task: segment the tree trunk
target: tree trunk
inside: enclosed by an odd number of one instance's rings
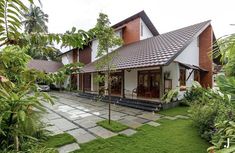
[[[18,153],[19,149],[19,140],[17,132],[15,136],[14,137],[14,141],[15,149]],[[18,129],[18,125],[16,125],[16,129]]]
[[[110,81],[111,83],[110,79],[111,80],[110,76],[110,72],[108,69],[108,94],[109,108],[109,119],[108,117],[109,121],[109,125],[111,122],[111,85]]]

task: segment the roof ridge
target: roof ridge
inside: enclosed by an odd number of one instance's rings
[[[163,35],[169,33],[180,30],[191,27],[201,24],[206,23],[210,23],[211,21],[212,20],[208,20],[201,22],[197,23],[187,26],[180,28],[170,31],[163,33],[159,35],[158,36]],[[154,36],[154,37],[158,37],[156,36]]]

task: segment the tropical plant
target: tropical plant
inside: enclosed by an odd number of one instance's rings
[[[220,88],[220,90],[227,94],[230,94],[231,96],[231,100],[235,105],[235,77],[226,77],[223,75],[218,75],[216,79],[218,87]]]
[[[38,139],[43,135],[41,126],[44,125],[39,121],[40,113],[45,112],[45,110],[41,102],[46,101],[53,103],[51,97],[45,93],[38,92],[35,83],[38,80],[47,76],[43,73],[33,70],[29,70],[27,66],[28,61],[31,59],[26,53],[25,55],[25,50],[17,46],[9,46],[0,51],[0,79],[0,142],[0,148],[3,149],[5,148],[12,149],[19,151],[22,143],[31,139]]]
[[[233,115],[234,110],[232,106],[232,104],[230,100],[230,96],[226,94],[221,93],[219,90],[213,89],[205,89],[199,86],[195,89],[190,91],[192,92],[196,92],[196,94],[191,94],[194,95],[198,95],[198,96],[194,98],[194,102],[189,103],[191,107],[190,110],[192,117],[193,122],[196,127],[198,127],[200,135],[205,139],[209,141],[210,141],[213,136],[216,132],[217,128],[216,130],[215,124],[222,121],[226,120],[230,120],[234,118],[234,113]]]
[[[47,21],[48,23],[48,15],[43,12],[40,7],[36,6],[32,4],[31,3],[29,10],[30,11],[25,12],[23,15],[25,19],[22,23],[24,24],[24,29],[26,33],[39,32],[47,33],[48,32],[48,28],[46,24]]]
[[[202,87],[199,82],[195,81],[193,81],[192,86],[189,88],[187,88],[185,94],[184,92],[184,97],[181,101],[182,104],[190,106],[190,105],[196,101],[197,101],[198,97],[201,97],[205,91],[207,89],[202,88]]]
[[[227,105],[230,107],[228,107],[222,111],[224,114],[228,114],[226,118],[221,118],[215,122],[215,132],[213,136],[212,137],[212,141],[211,141],[214,146],[213,146],[208,149],[209,151],[214,149],[219,150],[221,150],[218,152],[235,152],[234,145],[234,113],[235,91],[234,87],[235,85],[235,54],[235,34],[231,34],[220,38],[216,41],[214,52],[213,52],[216,56],[214,57],[220,58],[223,65],[223,67],[225,71],[225,75],[220,75],[216,78],[216,82],[219,88],[224,94],[228,94],[229,95],[227,99],[232,100],[230,101],[234,104],[232,105]],[[227,138],[230,138],[231,144],[231,148],[226,149],[222,149],[224,144]],[[226,103],[227,100],[226,101],[222,101]]]
[[[109,123],[110,125],[111,115],[111,78],[110,74],[114,66],[112,63],[112,59],[115,58],[115,54],[114,52],[110,53],[113,47],[116,47],[122,44],[122,42],[121,38],[116,35],[115,34],[114,29],[110,27],[110,22],[108,17],[106,14],[100,13],[95,27],[93,30],[97,40],[98,40],[98,48],[97,57],[102,57],[96,64],[97,69],[104,71],[105,71],[107,77],[108,83],[107,82],[108,87],[108,91],[109,107]]]
[[[70,81],[70,88],[72,87],[71,82],[71,77],[69,77],[73,74],[77,74],[79,73],[81,68],[83,65],[82,63],[78,62],[75,63],[67,64],[63,66],[63,67],[58,70],[59,71],[51,74],[50,73],[50,78],[53,78],[55,83],[59,85],[61,91],[62,87],[63,83],[64,85],[65,80],[69,78],[70,79],[69,83]]]
[[[223,65],[227,76],[235,76],[235,34],[229,34],[231,35],[227,35],[223,37],[222,37],[216,41],[215,46],[214,52],[213,52],[215,56],[213,57],[219,57]]]
[[[27,140],[40,138],[37,134],[41,132],[42,128],[39,128],[43,125],[41,121],[40,123],[39,117],[40,113],[46,111],[41,103],[43,101],[48,101],[52,102],[51,98],[47,94],[43,93],[36,92],[29,94],[31,90],[31,84],[25,85],[24,89],[18,90],[17,86],[10,81],[0,82],[0,126],[0,143],[1,149],[7,148],[12,149],[14,148],[16,151],[20,151],[20,146],[23,142]]]
[[[212,136],[212,141],[211,141],[214,146],[210,149],[216,149],[218,150],[224,148],[224,145],[227,145],[228,141],[229,138],[229,142],[230,144],[228,145],[234,145],[235,141],[235,123],[234,121],[230,121],[226,120],[225,121],[218,123],[215,124],[215,126],[217,130],[213,137]]]
[[[172,102],[177,100],[179,92],[179,88],[177,88],[169,90],[167,93],[165,93],[161,99],[162,101],[163,99],[163,102],[167,103]]]
[[[86,44],[88,43],[91,38],[92,40],[93,35],[92,31],[86,32],[82,30],[76,30],[76,28],[72,28],[72,30],[68,31],[63,34],[56,34],[34,33],[29,34],[23,33],[21,33],[22,29],[22,21],[24,18],[23,14],[29,12],[28,8],[25,5],[22,1],[23,0],[1,0],[0,3],[0,47],[2,46],[11,44],[16,45],[16,44],[22,47],[28,46],[29,43],[33,43],[37,41],[38,40],[51,44],[55,42],[58,44],[60,43],[62,48],[63,47],[71,46],[74,47],[81,48]],[[33,0],[27,0],[32,4],[33,4]]]

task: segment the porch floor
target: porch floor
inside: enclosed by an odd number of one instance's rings
[[[115,104],[125,106],[130,107],[147,111],[159,111],[162,107],[162,102],[158,99],[140,98],[139,97],[135,99],[131,97],[130,98],[128,97],[123,98],[119,95],[112,95],[111,98],[111,102]],[[79,92],[78,96],[81,97],[87,98],[95,100],[100,100],[105,102],[109,102],[108,96],[107,95],[101,96],[99,96],[97,92],[86,92],[88,91],[80,93]]]

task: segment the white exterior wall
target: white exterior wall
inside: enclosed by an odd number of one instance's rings
[[[198,39],[196,38],[191,42],[192,43],[188,45],[190,46],[187,46],[184,50],[174,61],[178,61],[179,62],[188,64],[193,65],[199,66],[199,52],[198,41],[197,43]],[[190,77],[186,82],[186,86],[190,87],[191,86],[193,81],[194,81],[194,73],[192,73]],[[190,74],[190,72],[193,70],[189,69],[186,69],[186,80]]]
[[[91,62],[95,61],[97,58],[96,59],[97,54],[98,44],[98,40],[93,40],[92,42],[91,51],[92,49],[91,56]]]
[[[174,62],[173,62],[167,66],[164,66],[162,70],[163,73],[161,74],[163,74],[162,78],[162,80],[164,76],[164,72],[166,72],[166,71],[170,72],[169,80],[170,79],[172,79],[172,87],[173,89],[177,87],[179,87],[179,64]]]
[[[73,56],[72,52],[68,52],[70,53],[67,53],[63,55],[62,56],[62,62],[64,65],[69,64],[73,62]]]
[[[141,29],[141,23],[143,27],[143,34],[141,37],[141,30],[140,33],[140,40],[146,39],[152,37],[153,37],[153,35],[146,25],[143,21],[144,20],[140,19],[140,31]]]
[[[136,69],[133,69],[129,72],[127,71],[126,70],[124,75],[125,79],[124,81],[125,85],[125,95],[130,95],[132,94],[132,90],[137,87],[138,83],[138,74]]]
[[[68,64],[73,63],[73,52],[72,51],[67,53],[63,55],[62,56],[62,61],[63,65],[64,65]],[[70,77],[68,77],[65,82],[64,84],[64,88],[68,87],[69,81],[70,81]],[[78,51],[77,61],[79,61],[79,53]],[[77,87],[79,87],[79,81],[77,81]],[[77,80],[79,80],[79,78],[77,75]]]
[[[95,61],[95,60],[99,58],[96,58],[97,54],[98,46],[98,40],[96,39],[92,41],[92,45],[91,50],[92,48],[91,58],[91,62]],[[117,31],[115,31],[115,33],[117,36],[122,37],[122,29],[121,29]],[[119,47],[121,46],[116,46],[114,47],[109,49],[109,53],[110,52],[118,48]]]
[[[199,66],[199,47],[197,45],[197,38],[196,38],[189,44],[190,45],[186,47],[182,53],[178,56],[176,58],[174,61],[177,61],[183,63]]]

